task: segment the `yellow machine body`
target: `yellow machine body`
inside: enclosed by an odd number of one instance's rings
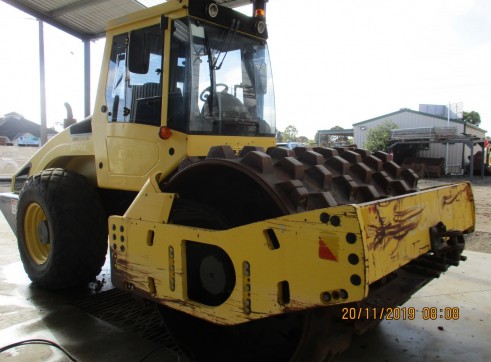
[[[168,306],[218,324],[234,324],[288,312],[336,304],[362,301],[368,294],[370,285],[431,250],[430,228],[441,221],[452,230],[472,231],[474,227],[474,202],[470,185],[466,183],[434,188],[411,195],[356,205],[346,205],[306,212],[258,222],[224,231],[211,230],[175,225],[167,223],[169,212],[176,195],[159,192],[156,180],[152,177],[124,216],[112,216],[109,220],[113,281],[119,286]],[[191,242],[213,245],[223,249],[232,261],[236,275],[235,289],[226,302],[216,307],[202,306],[188,299],[186,287],[186,247]],[[288,284],[289,296],[281,295]]]
[[[112,281],[115,286],[158,303],[172,337],[204,360],[227,360],[239,348],[245,360],[325,360],[348,346],[353,328],[340,345],[335,324],[337,306],[373,303],[374,307],[396,306],[405,302],[415,291],[461,260],[465,243],[462,236],[475,230],[474,200],[469,182],[418,191],[415,172],[403,170],[383,152],[370,153],[364,150],[297,147],[294,151],[276,146],[273,84],[266,43],[265,0],[254,0],[253,18],[206,0],[173,0],[110,22],[93,116],[63,130],[46,144],[12,178],[12,193],[0,197],[2,211],[17,235],[24,267],[32,281],[48,289],[74,288],[95,279],[104,264],[108,234]],[[141,51],[154,46],[160,63],[151,70],[155,81],[135,82],[149,72],[131,72],[131,47],[143,38]],[[191,217],[179,219],[179,212],[196,213]],[[229,82],[227,66],[237,73]],[[218,350],[223,351],[223,359],[215,359]],[[176,117],[174,109],[187,114]],[[181,103],[175,108],[176,96]]]
[[[108,115],[106,89],[111,50],[111,46],[107,46],[104,53],[94,111],[91,119],[87,120],[91,125],[90,130],[74,132],[74,128],[67,128],[54,137],[32,157],[21,170],[28,168],[28,176],[33,175],[47,168],[56,167],[68,169],[83,174],[95,185],[101,188],[137,191],[141,190],[149,176],[159,171],[164,178],[175,171],[184,157],[201,157],[206,156],[210,148],[217,145],[226,145],[237,151],[247,146],[261,147],[265,149],[276,145],[274,136],[266,137],[258,137],[187,134],[174,130],[169,138],[164,140],[158,137],[160,126],[167,126],[169,88],[164,85],[169,76],[169,65],[172,21],[189,16],[189,0],[167,1],[157,6],[143,10],[109,22],[105,41],[110,44],[115,36],[137,29],[161,24],[163,13],[168,20],[168,28],[163,30],[163,76],[161,113],[162,117],[158,125],[150,126],[133,122],[108,122]]]

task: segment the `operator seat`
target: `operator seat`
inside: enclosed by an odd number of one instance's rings
[[[248,113],[243,103],[239,99],[232,95],[226,92],[217,92],[213,98],[213,110],[212,117],[219,117],[218,111],[221,109],[221,119],[230,118],[249,118]],[[209,102],[205,102],[203,109],[203,114],[205,117],[210,115],[209,112]],[[220,107],[217,105],[220,104]]]
[[[159,83],[146,83],[142,85],[132,85],[132,107],[133,121],[136,123],[159,126],[161,122],[161,88]]]

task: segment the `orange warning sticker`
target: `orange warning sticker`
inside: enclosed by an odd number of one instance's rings
[[[337,261],[337,258],[331,250],[327,245],[322,238],[319,238],[319,258],[327,260]]]

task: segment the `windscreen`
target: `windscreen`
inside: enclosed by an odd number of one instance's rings
[[[196,22],[190,18],[175,22],[171,52],[171,78],[173,73],[181,76],[175,76],[176,80],[170,82],[169,94],[183,94],[184,103],[189,104],[189,121],[186,131],[190,133],[221,135],[256,136],[268,136],[275,135],[275,116],[273,83],[267,46],[263,41],[247,37],[235,31],[232,27],[224,28]],[[169,113],[169,125],[172,127],[174,117]],[[169,112],[173,108],[169,98]],[[175,122],[178,129],[184,125]]]

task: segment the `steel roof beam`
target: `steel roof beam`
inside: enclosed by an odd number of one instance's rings
[[[92,6],[93,5],[99,4],[107,1],[109,0],[80,0],[73,3],[63,6],[60,7],[53,10],[48,14],[52,16],[53,17],[59,17],[67,13]]]

